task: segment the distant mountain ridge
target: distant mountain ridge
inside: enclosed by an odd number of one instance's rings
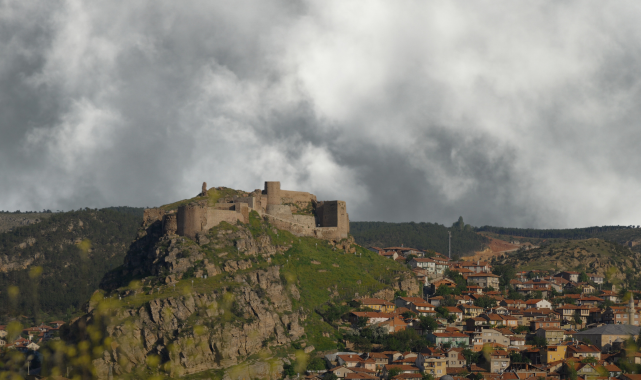
[[[427,250],[432,250],[448,255],[448,232],[452,233],[451,243],[453,256],[464,256],[473,252],[483,250],[489,239],[474,232],[472,228],[468,226],[460,227],[460,226],[449,228],[439,224],[422,222],[418,223],[413,222],[403,223],[373,222],[350,222],[350,232],[358,244],[366,247],[377,246],[381,247],[404,246]]]
[[[102,210],[88,209],[58,213],[47,213],[44,219],[40,213],[13,213],[1,215],[12,215],[18,218],[25,216],[36,216],[39,222],[17,227],[10,231],[0,233],[0,290],[0,316],[21,314],[31,316],[36,312],[60,316],[64,312],[80,309],[95,289],[106,272],[110,269],[121,265],[129,245],[142,222],[142,216],[136,216],[140,209],[125,207],[116,207]],[[33,282],[31,270],[36,267],[42,267],[42,274]],[[16,299],[12,299],[6,290],[10,287],[16,287],[19,293]]]

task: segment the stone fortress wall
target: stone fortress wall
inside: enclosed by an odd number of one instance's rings
[[[219,199],[215,206],[209,206],[207,198],[179,207],[175,213],[165,213],[158,209],[145,210],[145,218],[155,216],[163,221],[163,229],[166,234],[174,234],[195,238],[198,233],[206,232],[223,221],[233,224],[237,221],[249,223],[249,213],[254,210],[262,217],[267,218],[276,228],[289,231],[298,236],[309,236],[324,239],[337,241],[348,237],[349,229],[349,218],[345,201],[324,201],[318,202],[315,195],[310,193],[284,190],[280,189],[280,182],[269,181],[265,183],[264,190],[257,189],[246,197],[238,197]],[[308,208],[310,204],[315,215],[298,215],[293,213],[299,208]],[[202,195],[206,195],[204,184]]]

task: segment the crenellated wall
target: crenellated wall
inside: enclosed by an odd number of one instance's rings
[[[303,192],[282,190],[278,181],[266,181],[264,190],[257,190],[247,196],[222,199],[213,206],[207,206],[207,199],[179,207],[175,214],[164,216],[162,211],[144,211],[148,219],[162,218],[164,231],[168,234],[175,233],[182,236],[195,237],[197,233],[209,230],[223,221],[234,224],[238,221],[249,223],[249,213],[254,210],[271,221],[276,228],[287,230],[299,236],[312,236],[324,239],[337,240],[347,238],[349,231],[349,218],[346,207],[346,201],[329,201],[317,202],[314,194]],[[315,216],[309,215],[293,215],[292,210],[296,211],[309,206],[310,202],[315,209]]]

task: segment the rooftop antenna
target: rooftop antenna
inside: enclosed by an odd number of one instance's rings
[[[448,231],[448,257],[451,261],[451,231]]]

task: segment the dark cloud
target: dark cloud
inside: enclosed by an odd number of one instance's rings
[[[253,190],[267,180],[281,180],[284,188],[312,191],[324,199],[345,199],[353,220],[427,221],[451,224],[461,214],[467,223],[541,227],[560,227],[605,224],[637,224],[641,157],[638,151],[641,89],[637,68],[641,65],[641,29],[637,21],[641,11],[636,3],[622,2],[605,8],[597,2],[548,2],[528,5],[499,2],[394,5],[387,2],[362,3],[345,1],[292,3],[287,1],[185,2],[154,1],[122,4],[93,2],[32,0],[0,3],[0,176],[0,209],[62,209],[116,205],[154,206],[195,195],[203,183]]]

